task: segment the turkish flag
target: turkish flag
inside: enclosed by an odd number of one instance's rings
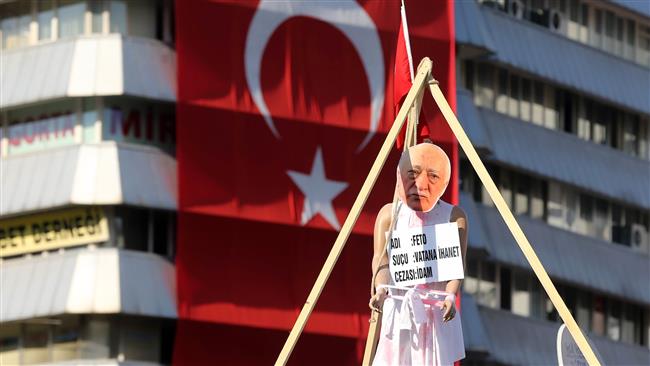
[[[179,214],[176,262],[179,316],[174,355],[174,364],[268,364],[275,360],[337,235],[395,117],[393,91],[396,41],[400,23],[399,2],[383,1],[291,2],[287,1],[235,2],[188,0],[176,2],[178,85],[177,124],[177,154],[179,178]],[[290,361],[302,364],[350,364],[359,362],[368,328],[368,306],[374,218],[382,205],[392,200],[398,152],[394,150],[381,174]],[[409,3],[411,42],[415,61],[427,55],[434,60],[434,73],[453,106],[455,101],[453,2],[449,1]],[[456,167],[457,157],[456,141],[431,100],[424,104],[432,139],[446,150]],[[457,202],[457,181],[453,178],[444,199]]]

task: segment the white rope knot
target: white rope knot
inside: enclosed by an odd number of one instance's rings
[[[421,325],[427,322],[427,316],[424,304],[420,296],[416,291],[416,288],[411,288],[406,293],[403,300],[400,311],[400,320],[399,318],[400,329],[411,330],[411,322],[415,323],[417,332]]]

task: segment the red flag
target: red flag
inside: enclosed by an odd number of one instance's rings
[[[393,121],[393,60],[400,20],[393,1],[306,2],[185,0],[175,2],[177,19],[178,102],[177,107],[177,154],[179,181],[179,214],[176,261],[179,316],[173,364],[270,364],[275,360],[358,192]],[[359,364],[368,327],[368,303],[374,217],[382,206],[392,199],[399,152],[392,152],[291,358],[299,364]],[[411,16],[414,59],[431,56],[445,95],[454,94],[453,1],[413,3]],[[457,154],[452,134],[427,104],[431,111],[432,138],[453,158]],[[455,203],[454,177],[444,199]]]
[[[400,24],[395,55],[394,80],[393,94],[394,100],[394,115],[396,116],[406,97],[411,87],[414,76],[414,69],[405,7],[402,1],[400,13]],[[429,138],[429,130],[426,124],[426,119],[421,117],[418,126],[418,132],[417,136],[421,138]],[[406,123],[397,138],[396,145],[398,150],[401,150],[405,139],[406,129]]]

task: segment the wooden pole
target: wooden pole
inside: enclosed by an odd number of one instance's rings
[[[324,264],[308,297],[276,361],[274,365],[285,365],[292,352],[317,301],[344,247],[354,225],[368,197],[387,158],[409,110],[416,98],[418,93],[429,79],[432,67],[432,62],[426,58],[421,61],[413,84],[390,130],[350,211]]]
[[[429,81],[429,88],[434,99],[473,167],[517,243],[549,297],[590,366],[600,366],[600,363],[573,317],[562,299],[515,218],[489,174],[464,130],[446,100],[437,82],[432,77]]]

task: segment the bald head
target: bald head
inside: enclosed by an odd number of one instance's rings
[[[411,209],[419,211],[430,211],[444,192],[450,180],[451,168],[450,160],[444,151],[436,145],[429,143],[422,143],[411,147],[404,152],[401,157],[398,168],[398,192],[400,197]]]

